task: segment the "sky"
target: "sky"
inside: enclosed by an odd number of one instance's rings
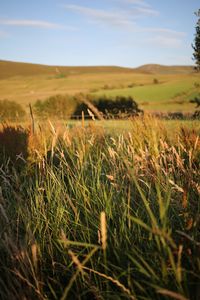
[[[194,40],[195,28],[197,18],[194,13],[200,8],[200,0],[32,0],[0,0],[0,60],[6,60],[37,63],[52,65],[79,66],[98,65],[114,65],[128,67],[135,67],[145,64],[154,63],[168,65],[189,65],[194,64],[192,57],[193,50],[191,46]]]

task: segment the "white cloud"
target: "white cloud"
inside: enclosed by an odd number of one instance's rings
[[[138,17],[143,16],[158,16],[159,12],[151,8],[145,1],[139,0],[113,0],[119,2],[123,1],[130,4],[134,4],[134,6],[129,9],[122,10],[118,9],[111,11],[100,9],[71,4],[64,5],[65,9],[81,15],[86,17],[89,22],[91,22],[106,25],[110,27],[117,27],[121,29],[128,38],[131,43],[135,37],[138,43],[147,43],[150,45],[155,45],[161,47],[173,48],[177,48],[181,46],[186,33],[166,28],[156,27],[144,27],[139,24]],[[130,43],[127,41],[128,45]],[[130,33],[132,34],[130,37]]]
[[[91,21],[91,19],[96,22],[99,23],[115,26],[129,26],[134,25],[134,21],[133,23],[128,17],[127,19],[127,13],[123,12],[115,11],[112,12],[106,11],[102,9],[95,9],[87,7],[83,7],[83,6],[68,4],[70,5],[64,5],[64,7],[68,10],[70,10],[90,18]]]
[[[116,9],[111,12],[106,10],[100,9],[96,9],[88,7],[77,5],[72,4],[71,4],[64,5],[65,10],[66,9],[85,16],[89,18],[90,21],[95,21],[96,23],[100,23],[109,25],[114,26],[122,26],[127,28],[128,29],[132,29],[136,26],[135,21],[135,19],[141,16],[154,15],[154,16],[159,14],[160,13],[150,8],[138,7],[133,7],[132,9],[126,10],[122,10]]]
[[[33,27],[47,29],[62,29],[73,30],[76,28],[72,27],[65,26],[58,24],[49,22],[38,20],[32,20],[20,19],[22,20],[16,19],[0,19],[0,25],[11,26],[28,27]]]

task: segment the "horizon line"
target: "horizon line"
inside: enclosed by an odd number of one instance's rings
[[[41,65],[49,67],[75,67],[73,68],[80,67],[111,67],[122,68],[135,69],[139,68],[143,66],[152,65],[156,66],[173,67],[182,67],[180,66],[187,67],[195,67],[195,65],[185,64],[180,64],[174,65],[176,64],[169,65],[171,64],[165,65],[167,64],[154,63],[156,62],[145,63],[138,66],[131,67],[131,66],[113,65],[107,65],[103,64],[97,65],[91,64],[93,65],[65,65],[53,64],[49,64],[37,62],[38,63],[27,61],[21,61],[15,60],[1,59],[0,57],[0,62],[20,63],[25,64]]]

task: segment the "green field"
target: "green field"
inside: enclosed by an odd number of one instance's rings
[[[149,65],[134,69],[115,67],[58,67],[6,62],[0,61],[0,99],[6,99],[15,101],[22,104],[26,109],[29,102],[32,103],[39,99],[45,99],[50,96],[58,94],[75,94],[80,92],[84,93],[105,94],[111,96],[121,95],[132,96],[139,104],[141,108],[148,112],[157,111],[165,112],[169,111],[194,112],[194,104],[189,103],[189,100],[200,93],[200,78],[199,74],[194,73],[192,67],[171,67],[155,65]],[[155,80],[158,82],[156,85]]]
[[[147,84],[143,86],[137,86],[132,88],[118,89],[113,90],[104,92],[101,91],[97,94],[104,94],[108,96],[114,97],[119,95],[128,96],[132,96],[140,106],[140,107],[146,111],[160,111],[164,112],[177,111],[186,112],[190,111],[194,109],[194,105],[190,105],[189,101],[200,94],[200,80],[199,76],[192,75],[188,75],[182,77],[176,78],[176,76],[172,76],[165,81],[158,84]]]

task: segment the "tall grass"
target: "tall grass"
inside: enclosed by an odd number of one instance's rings
[[[18,172],[7,170],[3,164],[0,171],[1,188],[0,193],[0,269],[0,299],[159,299],[199,299],[200,265],[199,203],[200,198],[199,173],[200,144],[197,132],[185,128],[172,134],[157,119],[143,118],[134,120],[130,126],[130,131],[119,135],[106,133],[94,126],[70,129],[58,134],[56,127],[51,129],[51,139],[43,142],[42,147],[37,136],[31,137],[31,142],[37,141],[31,149],[32,156],[35,148],[35,156],[27,162],[26,168]]]

